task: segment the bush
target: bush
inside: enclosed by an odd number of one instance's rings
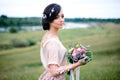
[[[23,41],[19,39],[13,39],[12,42],[13,46],[16,47],[24,47],[31,46],[36,44],[36,41],[32,39],[28,39],[25,41]]]
[[[0,50],[10,49],[14,47],[13,46],[12,44],[0,44]]]
[[[36,41],[33,39],[29,39],[27,40],[29,44],[29,46],[31,46],[36,44]]]
[[[18,31],[19,30],[15,27],[11,27],[9,30],[10,33],[17,33]]]
[[[4,50],[13,48],[18,47],[16,48],[25,47],[31,46],[36,44],[36,41],[33,39],[28,39],[25,41],[18,39],[14,39],[10,41],[12,42],[11,43],[5,44],[0,44],[0,50]]]
[[[29,46],[29,43],[28,42],[17,39],[13,39],[12,42],[13,46],[16,47],[25,47]]]

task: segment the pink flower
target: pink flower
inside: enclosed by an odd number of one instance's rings
[[[90,58],[86,56],[90,56],[88,54],[89,50],[85,47],[81,45],[78,45],[77,43],[77,45],[70,49],[69,51],[70,55],[68,57],[69,61],[72,63],[76,62],[81,59],[86,58],[86,59],[84,60],[89,61],[91,60],[87,60]],[[92,59],[92,58],[91,57],[91,59]]]

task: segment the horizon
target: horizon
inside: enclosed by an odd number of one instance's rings
[[[90,17],[84,18],[86,17],[66,17],[63,19],[120,19],[120,18],[102,18]],[[0,15],[1,17],[3,15],[8,17],[9,18],[41,18],[43,17],[33,16],[27,17],[29,16],[25,17],[14,16],[10,16],[3,14]]]

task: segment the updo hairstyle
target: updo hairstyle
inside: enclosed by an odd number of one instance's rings
[[[50,23],[53,22],[54,19],[56,19],[61,9],[61,6],[57,4],[53,3],[51,4],[50,4],[45,8],[43,13],[42,22],[43,30],[49,30],[50,28]]]

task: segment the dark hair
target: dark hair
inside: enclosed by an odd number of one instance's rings
[[[44,30],[49,30],[50,28],[50,23],[55,19],[56,19],[61,9],[61,6],[57,4],[53,3],[51,4],[49,4],[44,10],[42,20],[42,25]]]

